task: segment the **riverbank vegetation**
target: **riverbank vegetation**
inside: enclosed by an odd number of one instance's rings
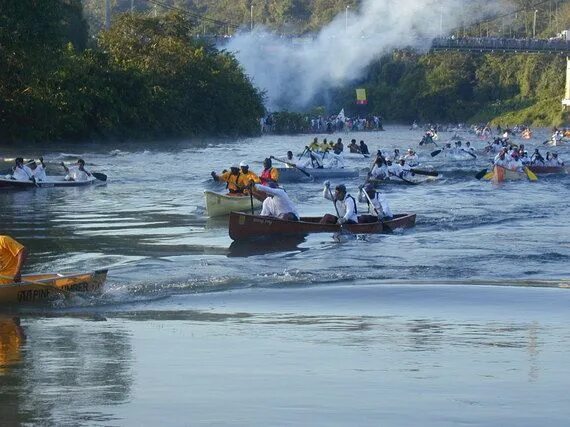
[[[3,3],[6,7],[0,11],[0,138],[4,141],[25,141],[188,137],[194,135],[247,135],[259,132],[259,118],[264,114],[262,94],[254,88],[233,56],[196,40],[190,34],[191,24],[183,15],[170,13],[155,18],[139,14],[122,14],[109,30],[100,34],[94,42],[88,43],[87,27],[79,0],[59,0],[40,2],[28,0],[11,0]]]

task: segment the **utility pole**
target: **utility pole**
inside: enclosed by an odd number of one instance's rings
[[[536,38],[536,22],[538,10],[536,10],[534,11],[533,26],[533,38]]]
[[[250,7],[250,31],[253,31],[253,2]]]
[[[350,7],[350,5],[346,5],[345,12],[345,33],[349,32],[348,31],[348,11]]]
[[[108,30],[110,29],[111,21],[111,9],[110,0],[105,0],[105,29]]]

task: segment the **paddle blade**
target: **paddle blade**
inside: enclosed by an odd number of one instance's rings
[[[411,172],[419,175],[423,175],[436,177],[440,174],[436,171],[432,171],[415,169],[410,169]]]
[[[527,167],[525,167],[524,170],[526,174],[530,181],[537,181],[538,179],[535,173],[534,173]]]
[[[101,181],[107,181],[107,175],[102,173],[93,172],[92,175],[97,179]]]
[[[484,169],[478,172],[475,176],[475,178],[479,180],[483,178],[487,173],[487,168]]]
[[[440,149],[438,150],[434,150],[436,151],[431,152],[431,156],[434,157],[441,153],[442,150]]]
[[[482,177],[485,180],[489,180],[493,179],[494,175],[494,173],[495,172],[491,171],[487,173]]]

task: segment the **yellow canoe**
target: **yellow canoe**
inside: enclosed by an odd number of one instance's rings
[[[54,273],[22,275],[21,282],[0,285],[0,305],[24,305],[45,304],[63,297],[67,298],[75,294],[79,295],[84,294],[96,294],[101,292],[107,275],[107,270],[99,270],[94,272],[64,275]]]

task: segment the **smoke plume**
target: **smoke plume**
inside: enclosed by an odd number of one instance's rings
[[[267,93],[267,106],[271,111],[285,108],[300,109],[308,105],[315,95],[330,87],[339,87],[362,76],[368,65],[377,58],[398,48],[412,47],[421,50],[428,49],[433,38],[446,34],[463,24],[473,23],[498,11],[506,12],[504,2],[488,0],[364,0],[358,10],[347,9],[335,17],[333,21],[317,33],[301,39],[282,38],[262,28],[257,28],[250,32],[243,32],[234,37],[225,48],[234,53],[255,85]]]

